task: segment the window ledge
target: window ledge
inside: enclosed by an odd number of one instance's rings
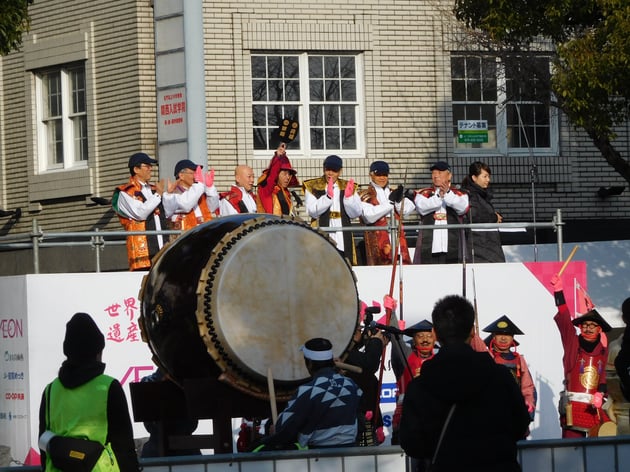
[[[33,202],[88,195],[92,193],[90,171],[89,167],[44,173],[36,175],[31,175],[29,179],[29,200]]]

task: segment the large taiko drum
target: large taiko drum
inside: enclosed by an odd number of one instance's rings
[[[325,337],[332,342],[336,356],[340,356],[348,349],[358,322],[359,303],[355,277],[349,265],[325,234],[312,229],[298,219],[267,215],[243,214],[214,219],[183,234],[158,254],[144,279],[140,294],[141,308],[140,323],[144,339],[154,355],[154,361],[177,382],[210,376],[218,378],[251,395],[265,398],[268,394],[268,373],[271,368],[277,397],[286,399],[298,385],[309,378],[299,346],[312,337]]]

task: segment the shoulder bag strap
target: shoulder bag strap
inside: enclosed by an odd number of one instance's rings
[[[52,384],[48,384],[47,388],[46,389],[46,430],[50,430],[50,418],[49,420],[50,412],[50,399],[52,387]]]
[[[440,435],[431,463],[431,465],[434,465],[443,439],[447,428],[455,409],[455,405],[454,403],[450,409],[442,429]]]

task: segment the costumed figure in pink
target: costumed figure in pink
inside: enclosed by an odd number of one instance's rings
[[[286,143],[281,142],[274,154],[268,168],[264,170],[262,175],[258,180],[257,195],[256,199],[258,212],[279,215],[293,215],[293,206],[289,189],[291,187],[299,187],[300,184],[296,176],[297,172],[292,166],[286,154]]]
[[[406,364],[402,373],[397,379],[397,386],[398,392],[396,400],[396,406],[392,420],[392,439],[393,443],[397,443],[397,433],[399,428],[402,411],[402,406],[407,388],[412,379],[420,375],[423,363],[433,357],[435,353],[435,346],[436,340],[433,331],[433,324],[425,319],[404,330],[405,334],[414,335],[411,341],[412,347],[411,352],[407,358]]]
[[[554,290],[555,301],[558,311],[554,318],[559,330],[564,350],[563,362],[565,391],[561,392],[559,411],[563,438],[584,437],[604,423],[611,420],[602,406],[606,398],[607,389],[605,369],[608,357],[608,353],[606,333],[612,328],[597,311],[593,309],[575,319],[571,319],[571,314],[565,300],[560,277],[556,273],[550,282]],[[580,334],[576,333],[575,326],[579,328]]]
[[[497,364],[504,365],[509,369],[520,388],[531,419],[533,421],[535,412],[537,399],[537,391],[526,361],[524,356],[516,351],[519,344],[514,338],[515,335],[522,335],[524,334],[508,317],[504,315],[482,330],[492,334],[484,340],[488,347],[488,351]]]

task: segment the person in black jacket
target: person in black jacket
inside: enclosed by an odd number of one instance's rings
[[[379,329],[372,333],[368,326],[363,330],[359,327],[354,337],[355,344],[343,362],[362,368],[360,373],[342,371],[343,374],[353,379],[363,392],[359,408],[360,416],[358,445],[363,446],[379,445],[384,441],[383,422],[380,406],[379,383],[375,374],[379,368],[384,347],[388,344],[388,340]]]
[[[492,203],[492,194],[489,186],[491,179],[491,169],[486,163],[475,161],[469,167],[469,173],[462,183],[461,189],[468,193],[470,209],[464,217],[464,223],[501,223],[503,219],[502,215],[496,211]],[[484,229],[480,230],[467,232],[467,247],[468,257],[471,262],[505,262],[505,257],[502,248],[500,234],[497,229]]]
[[[475,352],[469,344],[474,332],[474,310],[470,302],[458,295],[450,295],[437,302],[432,313],[435,335],[442,348],[435,356],[423,364],[422,375],[411,380],[404,399],[400,430],[400,444],[408,455],[419,460],[418,470],[422,471],[435,457],[434,466],[441,471],[496,471],[507,472],[521,470],[517,460],[517,441],[525,436],[530,420],[529,415],[520,391],[507,368],[497,364],[484,352]],[[445,432],[438,450],[438,442],[443,428]],[[450,410],[452,414],[450,421],[446,423]]]
[[[626,326],[624,333],[620,351],[614,361],[616,370],[620,381],[622,392],[626,400],[630,401],[630,298],[627,298],[622,304],[622,318]]]
[[[144,443],[141,453],[141,458],[152,457],[201,455],[200,448],[175,448],[169,447],[168,437],[172,435],[177,436],[191,436],[198,427],[198,420],[192,418],[188,418],[184,413],[176,418],[164,418],[160,421],[144,421],[145,428],[150,435],[148,440]],[[159,368],[155,372],[142,378],[140,382],[172,382],[168,376]],[[179,388],[175,390],[180,398],[178,400],[181,405],[186,405],[186,399],[183,389]]]

